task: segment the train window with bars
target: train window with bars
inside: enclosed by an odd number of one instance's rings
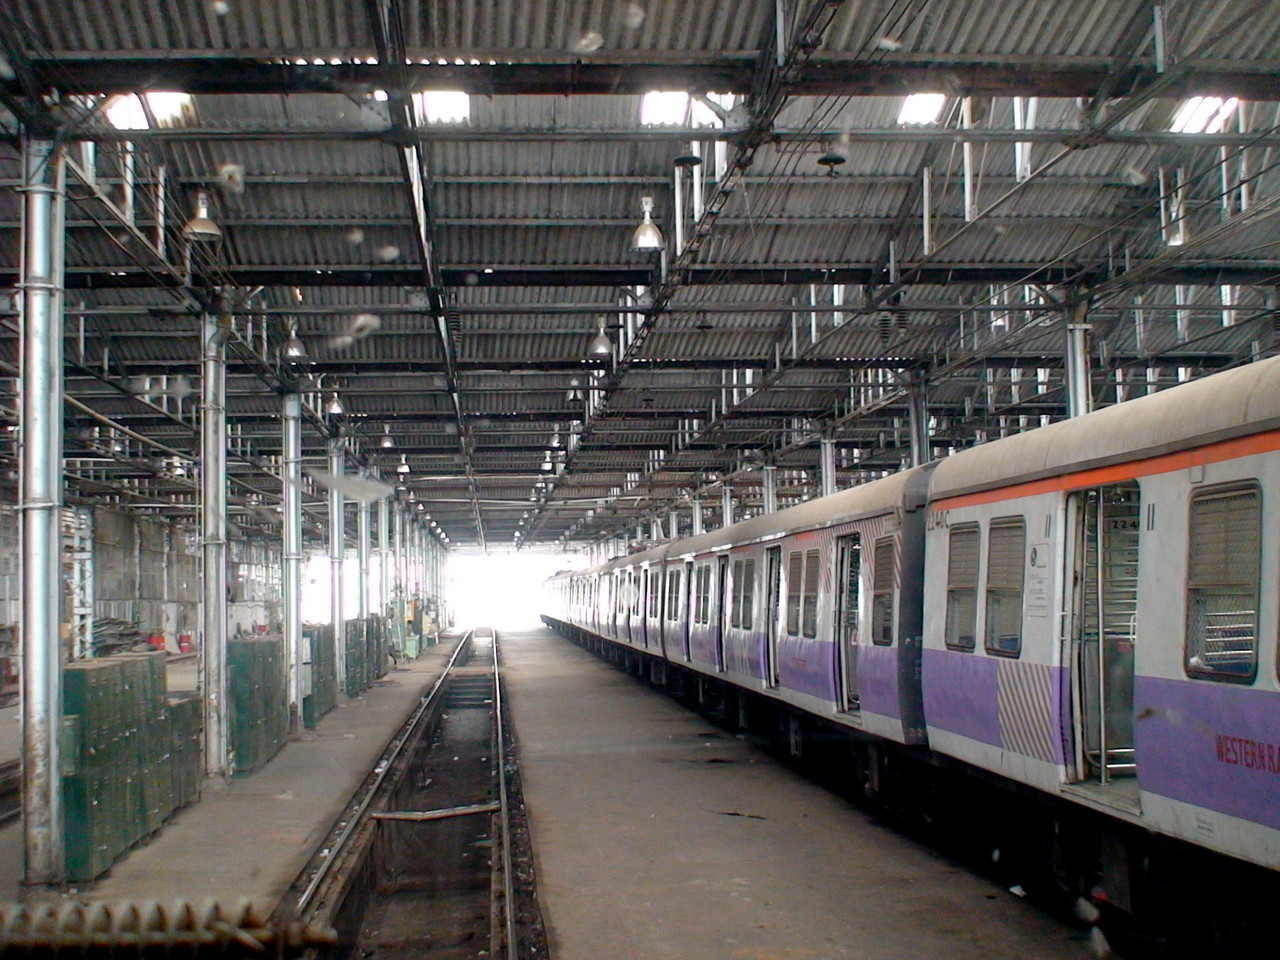
[[[801,600],[803,593],[802,587],[803,561],[803,554],[798,551],[788,553],[787,586],[786,631],[789,636],[798,636],[800,632]]]
[[[1194,677],[1248,683],[1254,679],[1257,665],[1261,546],[1261,491],[1255,483],[1206,490],[1196,493],[1190,502],[1186,619],[1186,673]]]
[[[817,549],[805,552],[804,563],[803,620],[802,627],[803,635],[808,638],[814,638],[817,634],[817,618],[820,562],[820,553]]]
[[[953,526],[949,532],[945,637],[945,644],[950,649],[972,651],[975,645],[977,602],[977,581],[979,561],[979,528],[977,523]]]
[[[750,629],[754,622],[754,612],[753,608],[756,560],[749,559],[744,561],[741,582],[741,621],[740,626],[745,629]]]
[[[648,572],[648,596],[646,617],[650,619],[660,619],[661,615],[660,602],[660,590],[662,578],[660,568],[650,568]]]
[[[732,579],[732,588],[730,614],[730,625],[736,628],[742,626],[742,595],[743,561],[738,560],[733,562]]]
[[[872,571],[871,638],[873,644],[887,646],[892,644],[894,627],[893,608],[894,589],[896,584],[896,560],[895,537],[888,536],[877,539],[874,546]]]
[[[667,620],[674,621],[679,620],[680,610],[680,573],[678,569],[672,569],[667,572]]]
[[[987,652],[1003,656],[1020,657],[1026,552],[1026,534],[1024,517],[993,519],[988,531],[986,590],[985,645]]]
[[[697,608],[696,619],[698,623],[705,624],[709,622],[709,607],[710,591],[711,569],[710,565],[703,565],[698,567],[696,576],[697,586]]]

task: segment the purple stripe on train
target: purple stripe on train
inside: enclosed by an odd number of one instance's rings
[[[898,675],[899,647],[893,646],[860,645],[857,651],[857,683],[861,710],[895,718],[901,717]]]
[[[1214,682],[1137,677],[1135,683],[1136,749],[1140,786],[1146,791],[1280,829],[1280,694]]]
[[[1052,713],[1048,735],[1052,742],[1028,754],[1060,765],[1071,752],[1070,718],[1066,708],[1070,701],[1069,674],[1063,669],[994,658],[980,654],[926,648],[923,659],[923,685],[925,718],[928,726],[948,731],[1003,749],[1016,749],[1017,736],[1012,744],[1001,725],[1000,708],[1001,670],[1016,671],[1025,667],[1050,670],[1048,686],[1020,685],[1006,699],[1010,704],[1010,719],[1033,731],[1039,726],[1038,710],[1048,710]],[[1033,734],[1038,742],[1044,742],[1045,734]],[[1019,752],[1026,753],[1025,745]]]
[[[974,654],[926,648],[923,652],[923,691],[925,719],[929,725],[998,747],[1004,747],[998,715],[998,666],[996,660]]]
[[[811,638],[783,637],[779,644],[779,681],[782,688],[835,702],[835,696],[833,644],[828,641]]]

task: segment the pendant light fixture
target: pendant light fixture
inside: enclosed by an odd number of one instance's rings
[[[290,324],[289,335],[283,346],[283,353],[285,358],[291,360],[298,360],[305,359],[307,355],[306,347],[302,340],[297,336],[296,324]]]
[[[189,241],[196,242],[218,242],[222,237],[221,228],[209,217],[209,201],[208,192],[199,189],[196,194],[193,216],[185,223],[182,229],[182,236]]]
[[[640,251],[650,251],[663,249],[665,244],[662,233],[652,219],[654,202],[652,196],[644,196],[641,200],[643,220],[635,229],[632,239],[633,248]]]
[[[334,391],[329,402],[324,409],[326,413],[333,416],[340,416],[345,413],[345,409],[339,397],[338,393]]]
[[[390,426],[389,423],[384,425],[384,433],[380,440],[380,447],[383,449],[391,449],[395,447],[395,442],[390,432]]]
[[[611,355],[613,350],[613,344],[605,329],[605,320],[602,315],[598,321],[598,332],[591,340],[588,345],[588,355],[594,357],[607,357]]]

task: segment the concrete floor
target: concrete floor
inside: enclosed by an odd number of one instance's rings
[[[536,860],[539,894],[555,960],[597,960],[601,957],[689,960],[894,960],[931,957],[962,960],[1008,957],[1080,958],[1086,955],[1080,935],[1008,893],[871,820],[867,816],[748,745],[544,629],[502,635],[504,665]]]
[[[341,703],[313,730],[292,741],[263,769],[251,776],[215,786],[207,781],[201,802],[178,813],[151,842],[132,852],[87,891],[90,899],[214,899],[234,903],[246,897],[267,911],[273,908],[381,753],[387,742],[438,675],[454,643],[446,640],[406,666],[393,671],[361,697]],[[0,830],[0,898],[15,898],[20,880],[21,832],[16,822]]]

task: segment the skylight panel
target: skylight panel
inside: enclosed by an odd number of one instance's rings
[[[416,112],[421,122],[431,124],[455,124],[468,122],[470,118],[470,98],[466,92],[453,90],[430,90],[414,93],[413,98]]]
[[[936,123],[941,114],[947,95],[939,93],[918,93],[906,96],[898,118],[898,123],[904,125],[924,125]]]
[[[683,91],[650,91],[644,94],[641,104],[641,125],[679,126],[684,124],[688,112],[690,99],[688,93]]]
[[[144,95],[147,104],[158,125],[165,126],[180,118],[184,110],[190,107],[191,99],[189,94],[172,91],[155,91],[144,94],[127,94],[114,96],[109,99],[104,110],[104,115],[112,126],[120,130],[148,130],[149,124],[141,99]]]
[[[1188,99],[1182,103],[1175,114],[1170,128],[1172,132],[1196,134],[1222,132],[1227,121],[1238,107],[1238,98],[1224,98],[1209,96],[1197,96]]]

